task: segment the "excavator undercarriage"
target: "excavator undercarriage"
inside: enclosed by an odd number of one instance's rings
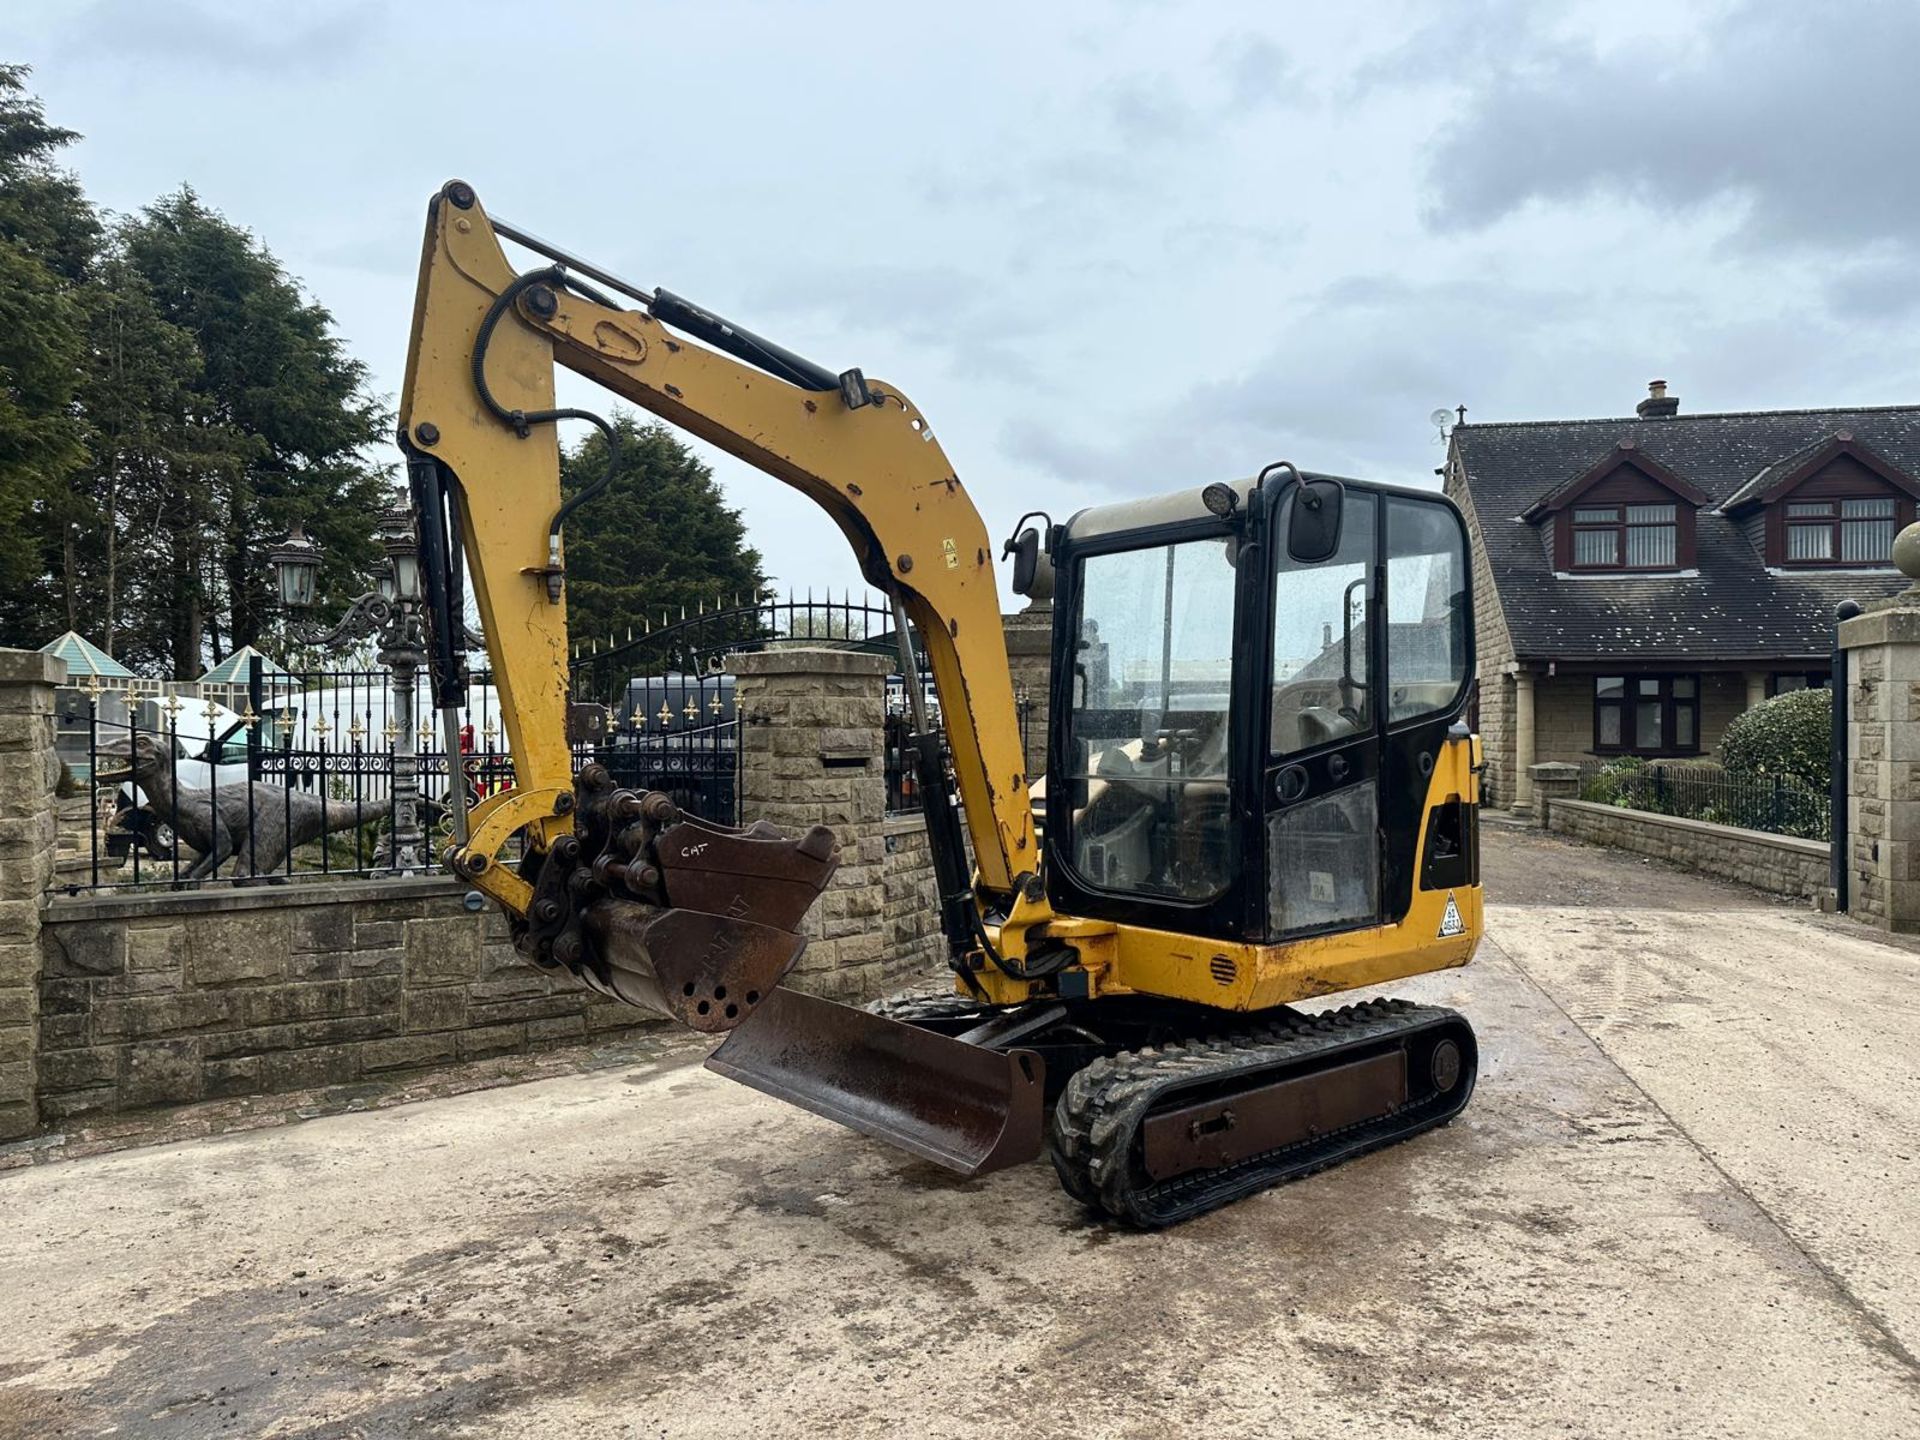
[[[454,181],[431,204],[401,414],[432,636],[434,697],[451,738],[466,681],[464,617],[470,580],[515,761],[515,785],[466,811],[456,798],[447,867],[499,902],[526,960],[721,1041],[708,1068],[969,1176],[1049,1156],[1068,1194],[1126,1224],[1158,1227],[1446,1123],[1469,1101],[1478,1051],[1467,1021],[1447,1010],[1379,999],[1314,1014],[1298,1003],[1468,962],[1480,934],[1478,741],[1463,722],[1473,662],[1464,525],[1442,497],[1268,466],[1256,478],[1021,526],[1005,546],[1020,594],[1055,597],[1045,838],[1035,824],[988,536],[922,413],[893,385],[820,366],[664,290],[643,290],[484,214],[472,189]],[[841,861],[833,830],[720,825],[683,812],[666,794],[620,787],[597,759],[576,770],[570,747],[563,525],[605,482],[561,496],[556,422],[603,419],[555,404],[554,366],[567,367],[791,485],[820,505],[851,543],[868,580],[893,598],[903,674],[930,665],[938,710],[911,684],[916,764],[952,989],[853,1009],[785,985],[805,949],[806,916]],[[516,272],[501,240],[535,251],[547,264]],[[517,866],[497,858],[514,835],[525,841]]]

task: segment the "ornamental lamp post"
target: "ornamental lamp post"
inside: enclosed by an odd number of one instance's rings
[[[418,677],[427,657],[417,545],[410,510],[398,509],[384,513],[377,531],[386,561],[376,579],[377,590],[354,598],[339,624],[317,639],[322,648],[335,648],[357,640],[375,639],[379,663],[389,671],[391,692],[389,718],[381,732],[390,736],[393,821],[389,860],[393,874],[412,874],[424,868],[421,856],[426,838],[420,826],[416,701]],[[298,525],[271,557],[283,605],[290,613],[312,606],[319,552]]]
[[[268,554],[282,608],[290,613],[310,609],[314,603],[320,558],[319,548],[305,533],[303,525],[296,521],[285,540]]]

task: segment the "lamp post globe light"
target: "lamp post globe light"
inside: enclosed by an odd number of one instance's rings
[[[386,559],[377,580],[377,590],[354,598],[339,623],[323,634],[297,620],[297,613],[313,606],[320,552],[298,523],[270,556],[290,635],[330,650],[364,638],[376,641],[378,661],[389,670],[391,690],[390,714],[384,732],[391,740],[392,832],[388,867],[396,874],[412,874],[423,868],[421,856],[426,839],[420,824],[416,702],[418,677],[427,657],[417,546],[411,513],[397,508],[384,514],[377,531]]]
[[[281,607],[289,613],[308,610],[314,603],[320,558],[319,549],[305,533],[303,525],[296,522],[285,539],[269,553]]]

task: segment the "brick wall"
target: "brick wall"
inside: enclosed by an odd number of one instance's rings
[[[650,1023],[642,1013],[535,969],[515,955],[495,907],[468,912],[459,887],[440,877],[151,895],[59,898],[49,906],[42,928],[38,1076],[41,1122],[160,1104],[341,1083],[392,1072],[576,1041],[593,1033]]]
[[[1826,891],[1829,877],[1829,846],[1823,843],[1593,803],[1558,799],[1551,805],[1550,829],[1574,838],[1660,859],[1689,870],[1745,884],[1766,892],[1807,899]]]

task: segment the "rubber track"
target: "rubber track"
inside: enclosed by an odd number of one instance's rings
[[[1383,1130],[1380,1116],[1229,1167],[1151,1183],[1134,1161],[1135,1141],[1148,1110],[1168,1091],[1238,1075],[1261,1079],[1312,1060],[1320,1052],[1359,1041],[1391,1038],[1397,1031],[1460,1018],[1454,1011],[1397,1000],[1376,1000],[1313,1015],[1290,1011],[1249,1030],[1144,1049],[1094,1061],[1073,1077],[1057,1104],[1049,1134],[1049,1151],[1064,1187],[1075,1198],[1131,1225],[1150,1229],[1187,1219],[1285,1180],[1297,1178],[1443,1123],[1464,1106],[1474,1084],[1471,1071],[1441,1104],[1431,1100],[1398,1112]]]

